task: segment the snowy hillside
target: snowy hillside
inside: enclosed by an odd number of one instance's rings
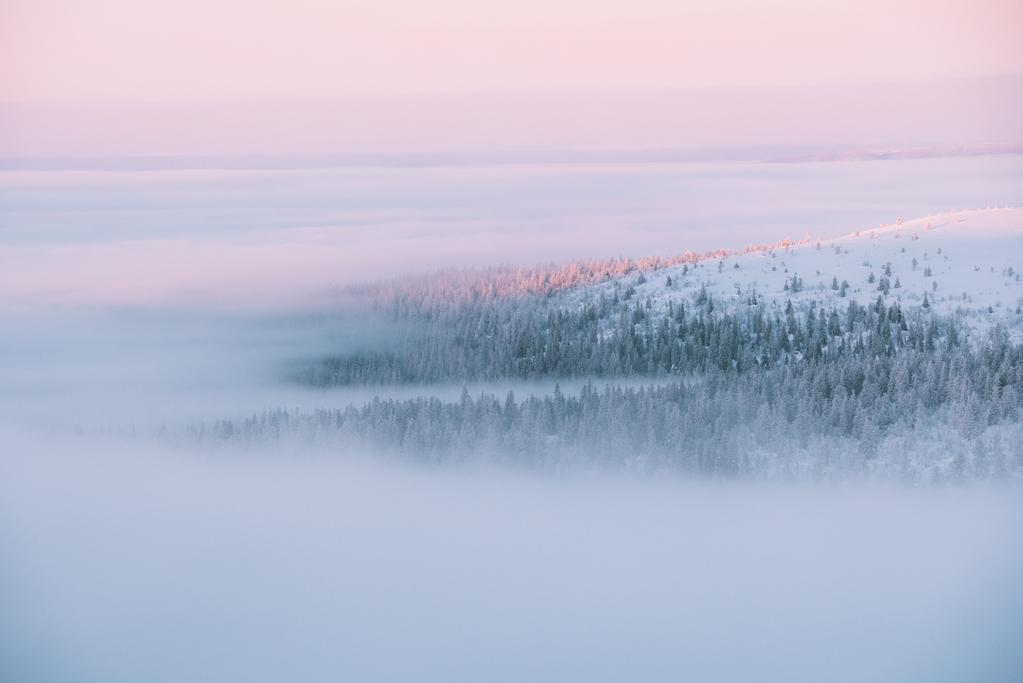
[[[574,263],[544,268],[446,272],[367,290],[385,333],[376,344],[344,349],[298,368],[294,380],[317,387],[464,385],[458,402],[423,396],[400,399],[377,398],[366,406],[304,414],[278,410],[235,422],[199,426],[189,437],[204,443],[256,444],[275,439],[333,438],[367,451],[437,463],[493,456],[499,462],[558,470],[582,464],[642,471],[675,471],[711,476],[811,479],[862,476],[913,482],[1000,478],[1023,474],[1023,298],[1018,258],[1023,255],[1023,211],[1009,209],[951,213],[878,227],[828,241],[807,240],[698,254]],[[470,393],[466,384],[535,381],[585,381],[578,394]]]
[[[942,314],[958,313],[974,328],[982,329],[999,322],[1018,331],[1023,325],[1020,307],[1023,303],[1023,208],[948,212],[859,231],[836,239],[754,247],[692,264],[680,264],[646,273],[632,273],[617,280],[578,290],[567,295],[568,301],[582,301],[617,288],[632,288],[639,301],[653,300],[653,310],[662,310],[669,301],[684,302],[698,295],[702,288],[718,302],[750,303],[752,297],[766,304],[816,301],[820,306],[837,306],[849,298],[865,305],[884,293],[886,300],[906,308],[925,305]]]

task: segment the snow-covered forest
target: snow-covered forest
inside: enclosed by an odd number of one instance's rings
[[[276,408],[248,418],[192,426],[187,434],[205,443],[249,445],[293,439],[366,448],[383,455],[427,462],[482,461],[541,468],[591,467],[718,476],[812,479],[866,476],[916,482],[1015,477],[1023,471],[1023,314],[1015,251],[997,251],[1023,239],[1018,212],[1003,210],[944,216],[945,234],[934,238],[935,217],[822,243],[809,240],[675,257],[578,263],[540,268],[455,271],[356,288],[365,316],[381,321],[382,339],[372,347],[311,361],[293,369],[291,380],[316,387],[414,385],[559,378],[588,381],[579,393],[520,397],[464,391],[460,400],[387,398],[334,410],[296,411]],[[938,289],[930,266],[919,267],[922,259],[956,287],[952,295]],[[958,245],[968,229],[974,241]],[[641,379],[650,386],[620,386]]]

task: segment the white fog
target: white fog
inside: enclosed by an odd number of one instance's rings
[[[137,681],[228,680],[666,680],[689,680],[904,681],[1011,680],[1022,664],[1017,646],[1023,597],[1018,580],[1023,563],[1018,531],[1023,515],[1017,489],[916,491],[863,487],[823,488],[576,477],[540,478],[485,472],[407,470],[351,461],[353,454],[293,453],[211,460],[199,454],[115,442],[10,441],[1,469],[4,608],[0,628],[11,680]]]
[[[1017,475],[937,484],[852,477],[824,482],[593,467],[506,467],[489,460],[422,462],[332,441],[275,441],[254,448],[189,441],[187,429],[281,409],[304,412],[431,396],[456,405],[465,386],[471,395],[578,395],[587,384],[637,387],[674,381],[667,376],[523,376],[314,386],[296,380],[295,369],[328,355],[395,346],[393,321],[350,305],[346,286],[441,268],[671,254],[803,236],[828,237],[954,208],[1023,204],[1023,156],[956,159],[808,164],[708,164],[242,171],[9,171],[0,174],[0,679],[15,681],[679,681],[1009,681],[1023,673],[1019,634],[1023,629],[1023,503]]]

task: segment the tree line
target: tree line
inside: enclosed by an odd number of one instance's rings
[[[931,351],[961,346],[966,336],[956,320],[919,310],[909,313],[880,295],[874,304],[863,306],[850,299],[843,309],[804,302],[797,309],[790,300],[784,307],[766,305],[752,292],[744,304],[730,306],[727,310],[701,289],[689,304],[669,302],[660,308],[649,299],[642,302],[625,289],[572,308],[550,304],[545,297],[525,296],[510,300],[462,304],[424,314],[403,310],[393,313],[394,337],[383,349],[364,349],[322,358],[295,374],[298,381],[318,386],[332,386],[546,378],[664,376],[731,370],[738,373],[797,362],[818,362],[851,356],[889,356],[903,349]]]
[[[715,365],[687,381],[672,380],[639,388],[610,384],[601,388],[589,383],[578,393],[526,397],[463,394],[458,402],[434,398],[376,399],[362,406],[310,412],[268,411],[242,421],[224,421],[195,428],[188,437],[212,443],[250,444],[301,438],[349,450],[353,447],[425,463],[458,462],[480,458],[517,466],[552,468],[579,466],[664,470],[708,476],[777,476],[813,478],[874,474],[913,480],[1008,477],[1023,472],[1023,349],[996,331],[978,345],[946,345],[940,348],[904,344],[887,353],[849,353],[792,363],[753,366],[743,373]]]

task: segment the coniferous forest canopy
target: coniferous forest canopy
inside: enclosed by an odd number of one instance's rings
[[[581,392],[522,397],[464,391],[460,400],[378,398],[365,405],[309,412],[274,409],[244,420],[198,425],[188,435],[208,443],[241,443],[308,438],[428,463],[478,461],[539,468],[587,467],[676,472],[704,476],[816,479],[866,475],[908,481],[1006,478],[1023,468],[1023,429],[1019,428],[1023,394],[1023,347],[1001,326],[974,331],[957,316],[938,314],[925,303],[905,309],[891,293],[889,265],[873,302],[861,306],[838,285],[830,303],[767,300],[752,289],[721,303],[701,285],[677,303],[639,296],[631,282],[644,285],[659,269],[683,263],[683,279],[719,253],[700,258],[624,260],[523,270],[456,271],[358,288],[364,316],[382,321],[386,339],[372,347],[312,360],[291,370],[291,380],[320,388],[557,379],[587,381]],[[571,296],[593,282],[611,282],[609,290],[580,298]],[[784,287],[800,288],[800,279],[794,275]],[[677,289],[669,274],[662,286]]]

